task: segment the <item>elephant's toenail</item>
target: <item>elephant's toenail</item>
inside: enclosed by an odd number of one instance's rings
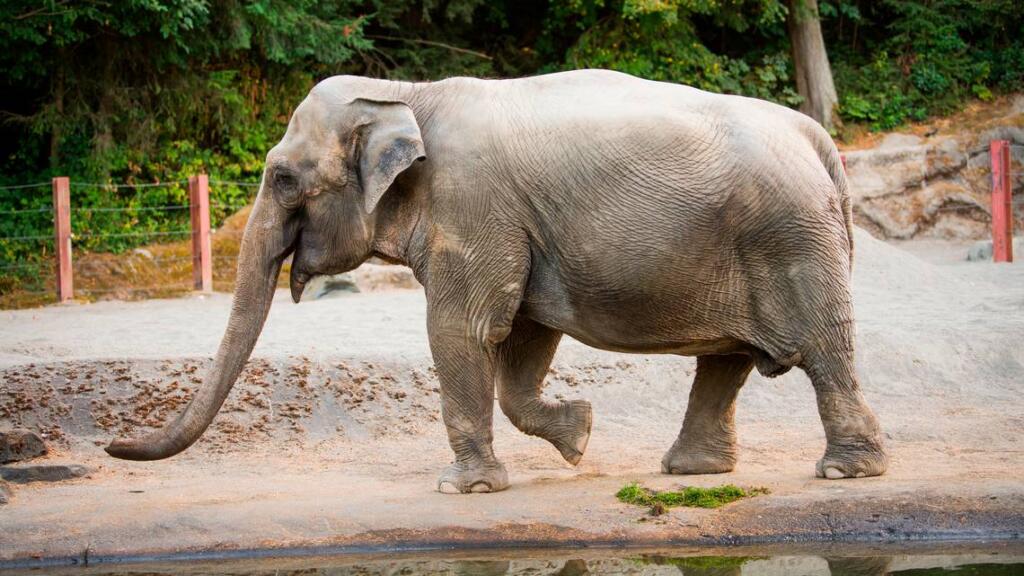
[[[862,471],[861,471],[856,474],[856,478],[862,478],[866,476],[866,474]]]
[[[477,482],[472,486],[470,491],[474,493],[482,493],[491,492],[491,487],[487,483],[483,482]]]
[[[827,467],[825,470],[825,477],[829,479],[840,479],[845,476],[842,471],[834,467]]]
[[[438,486],[438,491],[445,494],[457,494],[461,492],[458,489],[452,482],[446,481],[441,481]]]

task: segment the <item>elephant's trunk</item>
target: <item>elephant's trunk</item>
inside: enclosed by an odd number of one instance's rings
[[[284,259],[290,251],[294,235],[287,229],[281,209],[271,199],[260,194],[248,221],[242,241],[232,309],[228,325],[213,364],[207,374],[203,384],[185,410],[169,425],[144,437],[130,440],[116,439],[104,450],[112,456],[129,460],[156,460],[170,457],[188,448],[203,434],[220,408],[245,364],[257,340],[272,303],[278,276]]]

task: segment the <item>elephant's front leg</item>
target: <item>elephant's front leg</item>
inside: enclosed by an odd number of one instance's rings
[[[494,455],[492,445],[495,362],[498,346],[510,335],[529,272],[529,247],[523,230],[482,217],[460,219],[435,228],[430,240],[430,260],[422,273],[426,290],[428,335],[440,383],[442,415],[456,460],[440,477],[437,488],[443,492],[488,492],[504,490],[508,485],[507,471]],[[467,203],[461,200],[458,209],[465,209]]]
[[[446,427],[450,445],[455,454],[455,462],[444,471],[438,481],[438,491],[445,493],[493,492],[508,488],[508,477],[505,468],[495,457],[492,446],[492,429],[494,390],[492,354],[487,350],[487,343],[478,341],[457,326],[445,325],[433,320],[430,327],[430,343],[440,383],[442,416]]]
[[[554,401],[542,398],[543,382],[562,333],[517,315],[509,336],[497,346],[496,365],[499,404],[512,423],[524,433],[542,438],[550,442],[570,464],[576,465],[582,457],[590,436],[592,419],[591,405],[584,400]]]

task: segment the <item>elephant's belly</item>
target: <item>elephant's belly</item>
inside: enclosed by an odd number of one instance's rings
[[[536,322],[562,332],[587,345],[604,350],[634,353],[669,353],[692,355],[733,352],[745,348],[743,343],[726,334],[723,329],[728,322],[714,322],[716,312],[700,308],[700,303],[686,302],[686,294],[666,294],[632,293],[620,290],[588,290],[575,294],[555,279],[533,275],[519,310],[520,314]]]

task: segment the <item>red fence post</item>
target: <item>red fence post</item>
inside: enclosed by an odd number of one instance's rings
[[[995,140],[990,142],[990,151],[993,181],[991,211],[993,247],[993,262],[1013,262],[1012,245],[1012,200],[1010,174],[1010,156],[1009,142],[1005,140]]]
[[[190,208],[192,231],[192,256],[194,289],[206,292],[212,291],[212,260],[210,224],[208,176],[205,174],[189,177]]]
[[[56,276],[57,296],[60,303],[69,302],[73,297],[73,280],[71,247],[70,194],[70,185],[68,177],[54,177],[52,181],[52,196],[54,217],[55,251],[57,257]]]

